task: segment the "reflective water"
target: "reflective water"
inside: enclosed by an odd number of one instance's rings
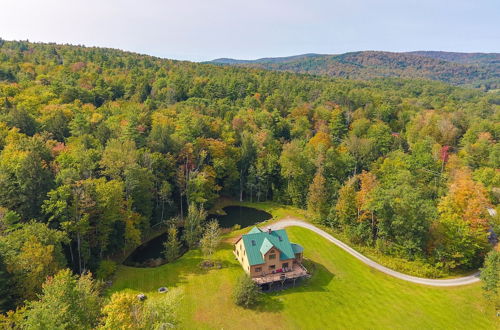
[[[215,216],[209,215],[209,218],[214,218],[218,220],[220,226],[224,228],[228,228],[232,227],[238,223],[242,228],[247,227],[272,218],[272,215],[264,211],[253,208],[246,207],[242,206],[228,206],[222,209],[227,215],[219,215]]]
[[[168,236],[166,232],[136,248],[124,262],[125,265],[139,267],[151,267],[158,266],[166,262],[163,258],[164,244],[167,240]],[[226,214],[224,215],[209,215],[207,219],[218,219],[221,228],[230,228],[237,224],[239,224],[242,228],[250,226],[269,219],[273,216],[270,214],[264,211],[252,208],[240,206],[228,206],[223,209]],[[183,246],[181,253],[185,253],[187,250],[185,246]]]

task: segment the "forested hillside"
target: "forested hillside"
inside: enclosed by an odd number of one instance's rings
[[[256,201],[271,200],[308,209],[318,222],[344,232],[351,241],[378,248],[383,254],[424,262],[436,269],[472,269],[480,266],[489,248],[489,228],[498,228],[498,220],[489,216],[486,208],[498,205],[500,180],[500,95],[455,87],[443,83],[421,80],[377,79],[366,82],[167,60],[110,49],[22,42],[0,41],[0,274],[0,297],[5,309],[37,296],[46,277],[69,265],[74,271],[97,270],[102,260],[136,246],[154,227],[177,215],[184,219],[187,207],[209,209],[220,196]],[[375,55],[365,60],[376,66],[379,58]]]
[[[486,90],[499,88],[500,82],[500,54],[433,52],[420,52],[398,53],[374,51],[363,51],[334,55],[307,54],[295,56],[276,58],[264,58],[252,61],[228,59],[216,59],[210,63],[234,65],[300,73],[365,80],[384,77],[393,77],[427,79],[441,81],[457,85],[467,85],[471,87],[479,87]]]
[[[438,59],[446,61],[459,63],[470,64],[475,64],[496,65],[496,66],[500,65],[500,53],[466,53],[454,52],[432,51],[413,51],[406,54],[411,54]]]

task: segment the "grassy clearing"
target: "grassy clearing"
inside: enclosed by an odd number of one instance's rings
[[[255,310],[246,310],[234,305],[231,295],[237,279],[244,272],[232,255],[232,244],[225,242],[214,257],[223,262],[223,269],[201,270],[197,265],[203,260],[199,251],[191,251],[175,262],[156,268],[135,268],[120,266],[110,293],[121,290],[131,290],[148,294],[153,298],[159,296],[155,290],[162,286],[179,289],[183,296],[179,308],[181,327],[191,329],[230,329],[243,328],[258,329],[285,328],[289,329],[344,328],[357,329],[394,328],[417,329],[427,328],[440,329],[494,329],[500,326],[492,306],[488,305],[482,296],[480,284],[453,288],[436,288],[413,284],[390,277],[368,267],[342,250],[307,229],[292,227],[287,230],[291,240],[305,246],[305,255],[313,264],[314,272],[312,278],[298,287],[271,294],[266,294],[263,304]]]
[[[448,271],[440,270],[420,260],[411,261],[401,258],[385,255],[375,248],[371,247],[358,245],[350,242],[343,232],[332,230],[334,229],[316,224],[320,228],[346,243],[361,253],[382,265],[400,272],[414,276],[430,278],[451,278],[469,275],[475,272],[475,270],[468,271],[459,269]],[[291,206],[283,205],[272,202],[240,202],[229,199],[223,198],[215,205],[214,210],[219,210],[228,205],[240,205],[260,209],[269,212],[274,217],[265,224],[271,223],[288,216],[299,218],[305,221],[309,221],[312,218],[307,211]],[[244,233],[245,229],[237,233],[239,234]]]

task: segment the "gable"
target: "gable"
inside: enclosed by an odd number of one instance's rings
[[[265,237],[260,248],[260,251],[263,256],[270,250],[275,246],[266,238]]]
[[[266,263],[263,256],[273,247],[280,251],[280,260],[294,259],[295,255],[292,245],[289,241],[286,231],[282,229],[269,232],[265,232],[255,227],[247,234],[241,235],[248,259],[250,265],[256,265]]]

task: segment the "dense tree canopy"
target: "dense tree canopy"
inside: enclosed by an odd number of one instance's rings
[[[500,164],[500,97],[497,91],[481,92],[423,80],[383,79],[357,81],[165,60],[116,50],[20,42],[3,42],[0,46],[0,258],[16,287],[16,299],[34,299],[46,277],[67,266],[79,273],[97,269],[100,261],[137,246],[156,227],[175,215],[181,219],[182,238],[190,248],[196,247],[202,235],[206,212],[220,196],[256,201],[270,200],[309,209],[317,221],[343,231],[352,241],[378,248],[383,253],[410,259],[420,259],[440,268],[470,268],[478,266],[490,248],[488,238],[491,221],[486,209],[499,202]],[[108,307],[106,324],[114,325],[112,306]],[[130,297],[116,297],[115,304],[129,304]]]

